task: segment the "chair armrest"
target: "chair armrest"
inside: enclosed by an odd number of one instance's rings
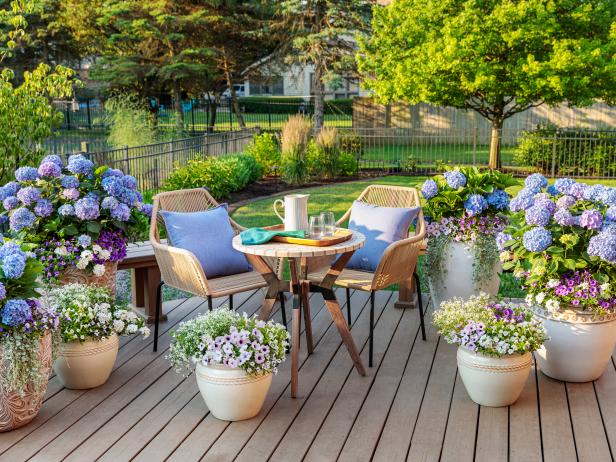
[[[156,242],[152,242],[154,253],[161,273],[162,279],[166,284],[175,288],[200,296],[208,295],[210,291],[205,274],[201,265],[194,254],[187,250]]]

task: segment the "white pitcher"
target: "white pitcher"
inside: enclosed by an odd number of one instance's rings
[[[276,214],[284,224],[284,231],[309,231],[307,203],[308,203],[309,194],[292,194],[284,196],[284,202],[280,199],[275,200],[273,208]],[[284,219],[280,214],[277,207],[279,203],[284,207]]]

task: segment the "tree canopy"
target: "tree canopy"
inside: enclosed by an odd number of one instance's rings
[[[373,91],[381,102],[404,101],[412,103],[424,102],[474,110],[490,121],[493,128],[489,167],[500,167],[500,133],[504,120],[531,107],[544,104],[555,105],[564,102],[578,106],[590,105],[597,97],[610,101],[616,98],[614,78],[616,74],[616,2],[609,0],[395,0],[387,7],[374,9],[373,35],[360,43],[359,67],[365,78],[365,86]]]

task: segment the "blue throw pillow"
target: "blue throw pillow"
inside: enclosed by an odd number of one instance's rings
[[[411,208],[383,207],[356,201],[352,205],[348,229],[361,232],[366,238],[364,246],[355,252],[347,264],[347,268],[369,271],[375,271],[382,257],[385,250],[391,243],[407,238],[410,225],[419,213],[420,207]]]
[[[232,240],[235,234],[229,220],[229,215],[225,204],[206,211],[188,213],[161,211],[171,245],[187,250],[193,253],[201,264],[207,278],[213,278],[246,272],[252,270],[245,256],[232,247]]]

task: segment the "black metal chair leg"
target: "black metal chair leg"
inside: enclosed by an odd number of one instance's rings
[[[348,325],[350,328],[352,323],[351,308],[351,300],[350,289],[346,287],[346,297],[347,315],[347,319]]]
[[[421,284],[419,276],[415,271],[414,275],[417,294],[418,300],[418,307],[420,315],[420,323],[422,338],[425,342],[426,339],[426,335],[424,319],[424,312],[422,296],[421,289]]]
[[[371,290],[370,297],[370,322],[369,345],[369,367],[373,367],[373,345],[374,323],[374,319],[375,297],[375,292]]]
[[[280,300],[280,307],[283,325],[287,328],[286,308],[285,307],[285,297],[284,292],[280,292],[279,294]]]
[[[230,295],[229,298],[229,309],[233,311],[234,308],[233,303],[233,295]]]
[[[162,287],[164,283],[162,280],[157,286],[156,299],[156,304],[155,321],[154,332],[153,351],[155,352],[157,351],[158,343],[159,325],[162,308]]]
[[[207,298],[208,304],[208,310],[211,311],[213,310],[213,303],[212,296],[208,296]]]

